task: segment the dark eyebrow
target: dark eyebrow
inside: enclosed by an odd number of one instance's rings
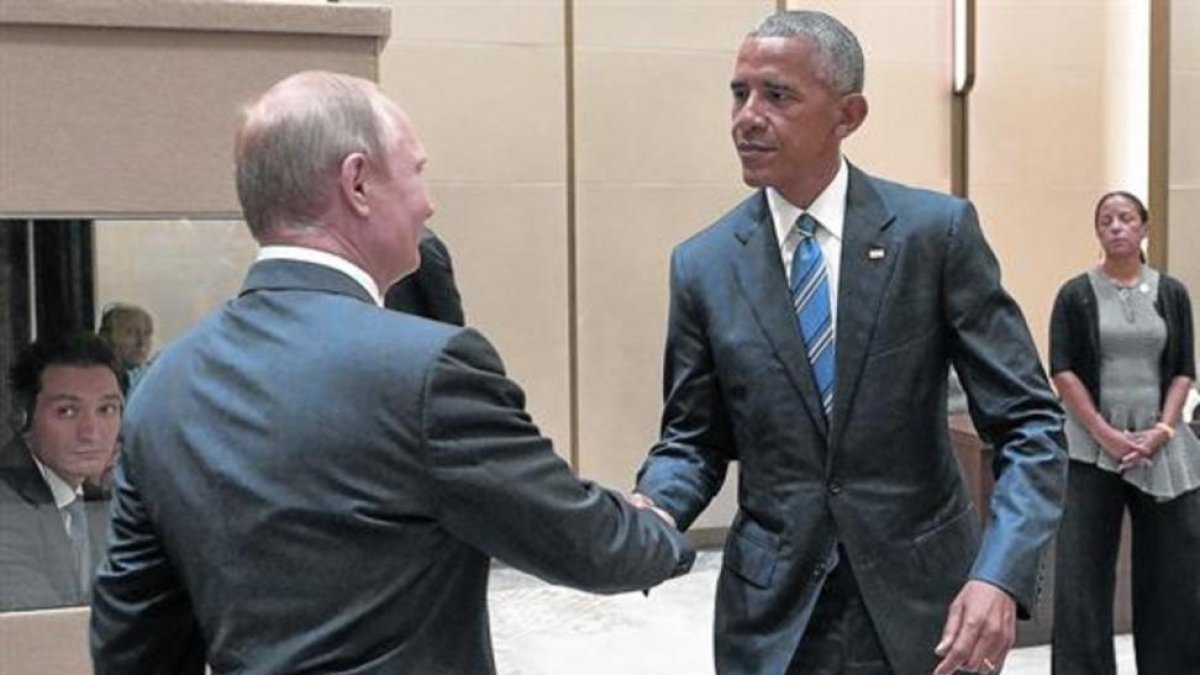
[[[52,395],[47,397],[47,402],[65,401],[74,402],[78,402],[82,400],[78,395],[66,393]]]

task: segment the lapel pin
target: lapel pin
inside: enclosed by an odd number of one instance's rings
[[[868,250],[868,256],[867,256],[869,260],[882,260],[885,256],[885,250],[882,248],[873,248]]]

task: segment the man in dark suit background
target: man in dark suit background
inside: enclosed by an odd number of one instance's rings
[[[720,675],[823,673],[943,675],[958,671],[993,672],[1001,667],[1014,638],[1016,614],[1029,615],[1038,595],[1040,558],[1058,523],[1066,468],[1060,414],[1019,309],[1000,284],[999,270],[969,202],[871,177],[843,159],[840,144],[866,119],[862,51],[854,35],[832,16],[797,10],[769,17],[741,44],[732,81],[732,133],[746,183],[758,190],[714,224],[677,247],[672,258],[662,434],[639,474],[636,501],[661,507],[686,528],[719,490],[730,461],[739,461],[739,509],[729,533],[717,594],[715,658]],[[985,529],[979,522],[948,441],[946,382],[950,363],[960,375],[977,429],[995,448],[996,484]]]
[[[427,226],[422,229],[419,245],[421,263],[418,269],[394,284],[385,294],[384,305],[388,308],[459,326],[465,325],[465,318],[460,295],[455,281],[451,256],[445,244],[432,229]]]
[[[0,611],[40,609],[88,603],[93,572],[103,556],[108,519],[107,504],[86,481],[99,478],[108,469],[117,444],[123,401],[117,359],[102,339],[88,333],[64,337],[45,338],[20,351],[10,371],[10,385],[18,408],[17,433],[4,450],[5,464],[0,467]]]
[[[248,225],[262,248],[239,295],[163,351],[132,397],[127,413],[122,457],[114,478],[112,546],[96,580],[92,620],[92,652],[98,675],[200,674],[206,659],[215,673],[403,673],[435,675],[494,673],[486,606],[490,556],[554,582],[603,593],[646,588],[687,570],[693,555],[678,532],[650,510],[637,510],[616,494],[576,478],[525,413],[522,390],[505,377],[500,358],[478,332],[383,309],[380,290],[417,268],[419,233],[433,209],[423,178],[424,152],[405,113],[365,80],[312,71],[282,80],[247,108],[235,150],[238,192]]]

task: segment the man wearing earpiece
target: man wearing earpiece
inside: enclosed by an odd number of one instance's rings
[[[104,552],[108,505],[86,489],[85,480],[101,475],[111,464],[120,428],[123,399],[119,382],[120,369],[111,350],[98,336],[85,333],[62,339],[46,339],[29,346],[18,357],[10,373],[10,385],[19,410],[13,422],[16,434],[2,453],[11,460],[0,469],[0,612],[86,604],[89,600],[92,576]]]

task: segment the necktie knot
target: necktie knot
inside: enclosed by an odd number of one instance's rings
[[[813,237],[819,224],[809,213],[803,213],[797,218],[796,227],[800,234],[804,237]]]

